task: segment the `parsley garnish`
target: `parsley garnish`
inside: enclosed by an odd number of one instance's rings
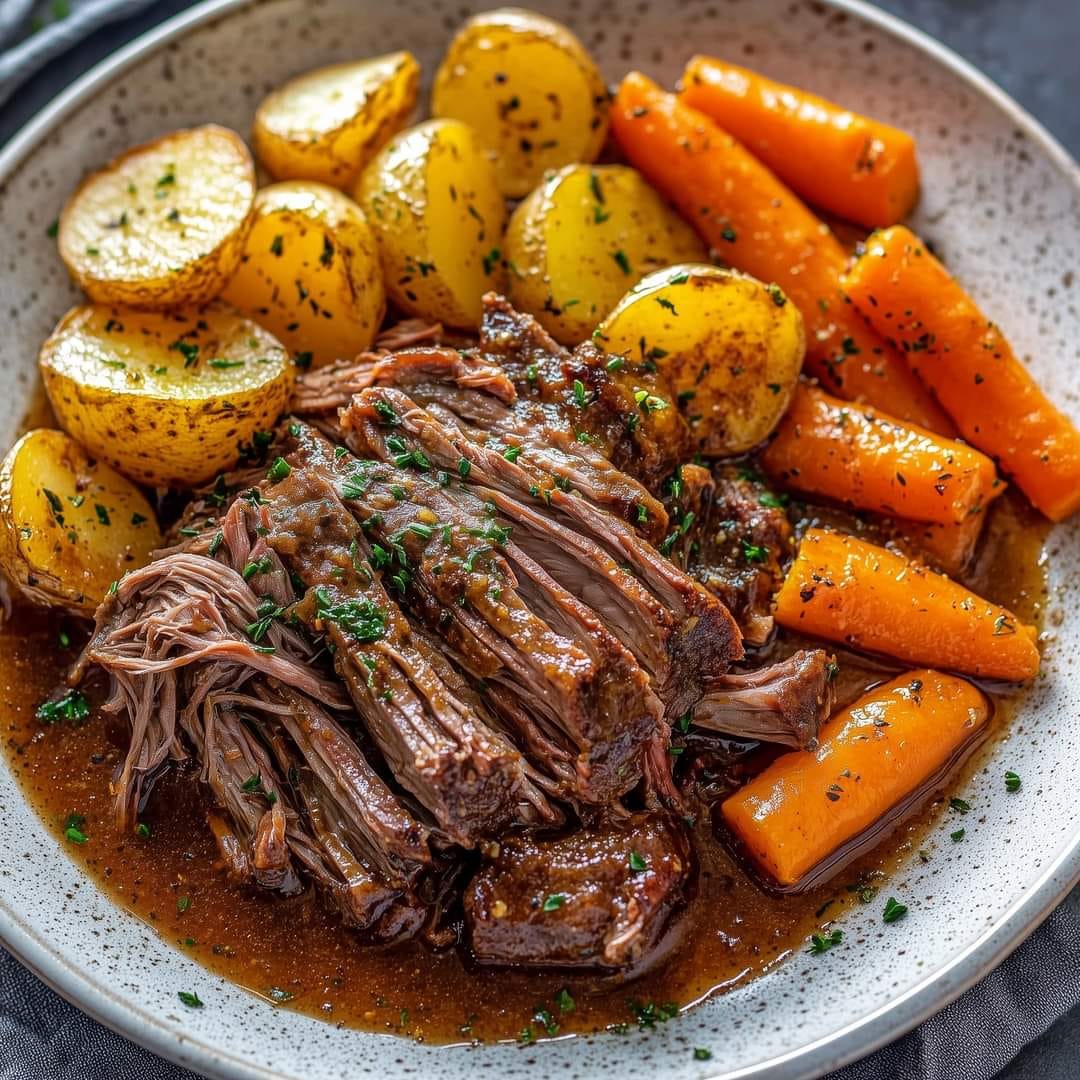
[[[889,897],[883,911],[883,921],[890,924],[904,917],[908,911],[908,907],[900,902],[894,897]]]
[[[42,703],[36,711],[35,716],[39,722],[49,725],[65,722],[75,725],[79,725],[89,717],[90,709],[88,701],[82,693],[76,690],[69,690],[60,698],[55,700]]]
[[[808,952],[814,955],[823,954],[842,942],[843,934],[839,929],[834,929],[826,934],[821,934],[815,933],[811,935],[811,946]]]

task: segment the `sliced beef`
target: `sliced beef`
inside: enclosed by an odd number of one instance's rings
[[[602,616],[606,624],[649,673],[670,714],[679,715],[701,694],[701,679],[726,671],[731,662],[742,655],[739,631],[727,609],[703,587],[661,555],[622,520],[602,510],[573,490],[537,490],[529,467],[532,450],[510,455],[443,423],[399,390],[377,387],[359,394],[342,418],[347,429],[353,415],[364,416],[381,409],[397,418],[395,434],[406,453],[414,450],[451,475],[463,475],[475,494],[514,524],[514,542],[572,594]]]
[[[291,895],[301,887],[296,871],[302,869],[337,907],[346,924],[376,942],[390,942],[416,933],[426,917],[426,909],[413,890],[415,879],[428,860],[424,831],[403,811],[333,720],[312,701],[272,683],[259,685],[255,697],[224,692],[207,698],[185,727],[204,762],[204,777],[225,813],[210,813],[209,825],[232,877]],[[298,723],[303,729],[313,725],[319,744],[291,742],[283,730]]]
[[[679,462],[692,456],[696,442],[672,399],[671,390],[656,369],[657,354],[644,342],[638,356],[610,356],[592,342],[584,343],[571,353],[555,343],[531,316],[517,312],[504,298],[489,293],[484,299],[479,351],[501,363],[522,396],[559,408],[567,419],[563,426],[585,431],[613,464],[654,490]]]
[[[748,642],[757,646],[765,642],[772,633],[771,598],[783,575],[783,566],[792,555],[792,527],[783,508],[783,499],[770,491],[754,473],[729,466],[717,466],[714,470],[714,486],[707,507],[694,530],[695,549],[690,555],[690,572],[724,602],[739,623]]]
[[[465,917],[473,955],[481,964],[621,970],[639,962],[659,938],[672,911],[682,902],[690,870],[688,837],[680,826],[661,815],[636,815],[618,827],[611,825],[580,831],[556,840],[516,837],[503,841],[496,857],[479,871],[464,893]]]
[[[369,407],[350,407],[342,416],[342,427],[350,446],[365,458],[337,457],[329,467],[341,494],[371,538],[376,562],[427,625],[449,646],[457,663],[488,687],[487,696],[510,726],[517,726],[524,712],[534,719],[523,739],[537,735],[560,753],[548,759],[533,757],[533,764],[560,785],[567,795],[586,802],[605,804],[632,788],[641,776],[641,749],[648,740],[664,733],[661,704],[650,688],[647,675],[597,616],[510,539],[512,528],[498,512],[444,472],[432,470],[424,453],[405,449],[398,416],[378,399]]]
[[[820,726],[830,714],[833,698],[832,681],[836,666],[823,650],[801,650],[773,665],[746,672],[732,673],[712,678],[706,683],[704,696],[693,708],[690,721],[696,726],[740,738],[805,748],[815,746]]]
[[[108,675],[112,691],[104,709],[126,715],[131,726],[130,747],[112,782],[120,830],[130,829],[154,778],[170,757],[183,760],[191,747],[220,809],[209,821],[229,870],[235,878],[290,895],[299,888],[298,870],[305,869],[339,902],[350,924],[380,940],[415,931],[424,913],[410,885],[429,859],[427,833],[386,786],[327,710],[343,710],[348,703],[338,683],[317,666],[314,645],[269,612],[292,600],[291,586],[280,562],[248,525],[263,510],[254,501],[240,500],[223,516],[220,535],[192,537],[191,544],[215,555],[179,550],[125,576],[98,614],[96,630],[71,676],[75,682],[94,666]],[[335,826],[322,831],[293,778],[320,771],[334,773],[337,794]],[[302,733],[317,721],[319,739],[305,742]]]
[[[497,835],[526,809],[529,818],[552,819],[545,799],[526,778],[520,753],[494,729],[476,702],[446,679],[447,666],[426,638],[414,636],[406,617],[372,570],[369,540],[339,498],[332,479],[334,449],[312,433],[290,454],[291,473],[266,488],[267,541],[307,588],[304,598],[292,611],[316,633],[325,631],[333,645],[334,665],[367,728],[398,782],[415,796],[450,840],[471,847],[480,837]]]
[[[635,525],[641,534],[658,542],[666,534],[667,518],[663,505],[636,479],[613,465],[599,450],[586,429],[574,420],[577,409],[570,410],[529,398],[518,397],[505,372],[490,360],[473,353],[460,354],[448,349],[394,353],[368,363],[332,373],[328,368],[304,377],[304,387],[297,399],[297,412],[311,417],[326,412],[325,405],[342,406],[350,395],[370,385],[399,388],[449,426],[462,429],[472,440],[502,452],[513,447],[527,452],[528,485],[546,495],[572,488],[584,497]]]
[[[454,389],[485,394],[502,403],[512,403],[517,397],[514,386],[500,366],[478,355],[447,348],[427,347],[403,349],[388,354],[364,353],[355,361],[329,365],[304,374],[298,379],[292,409],[299,415],[328,414],[345,405],[353,394],[369,386],[389,383],[420,391]]]

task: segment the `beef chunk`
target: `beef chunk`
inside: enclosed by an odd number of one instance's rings
[[[633,657],[595,615],[510,540],[511,529],[494,510],[462,485],[439,473],[402,441],[399,416],[370,407],[350,406],[341,419],[349,444],[365,458],[331,452],[320,465],[370,539],[373,562],[408,606],[445,644],[455,661],[485,687],[485,700],[491,703],[539,773],[547,774],[558,794],[603,806],[633,787],[640,777],[642,746],[662,731],[662,708]]]
[[[485,295],[480,337],[480,352],[500,362],[517,388],[519,394],[563,411],[566,426],[585,431],[616,467],[638,478],[646,487],[654,490],[679,462],[692,456],[696,441],[672,398],[672,392],[656,368],[655,357],[648,353],[636,357],[612,358],[591,342],[583,344],[571,353],[555,343],[531,316],[516,312],[504,298],[491,294]]]
[[[819,727],[830,714],[833,699],[832,678],[835,668],[828,654],[821,650],[800,650],[789,657],[773,665],[746,672],[732,673],[712,678],[706,683],[704,695],[692,711],[692,723],[696,726],[739,738],[802,747],[815,746]]]
[[[714,470],[715,487],[694,536],[698,548],[691,555],[690,571],[727,606],[738,622],[747,641],[755,645],[761,645],[771,635],[773,622],[770,610],[772,595],[782,575],[782,566],[790,557],[792,549],[792,529],[782,505],[783,499],[770,491],[754,473],[729,466],[717,466]]]
[[[497,835],[527,804],[543,812],[546,800],[526,779],[520,754],[491,724],[476,700],[448,680],[445,660],[432,648],[429,639],[414,635],[403,612],[371,569],[369,541],[341,500],[327,473],[333,466],[333,448],[312,433],[289,456],[291,471],[287,477],[267,487],[268,541],[309,589],[294,611],[313,630],[327,632],[334,647],[334,664],[360,714],[399,782],[415,795],[450,839],[469,847],[481,836]]]
[[[647,671],[670,714],[679,715],[701,694],[700,679],[723,672],[742,655],[740,632],[724,605],[639,535],[635,529],[574,488],[540,488],[535,482],[532,444],[511,455],[444,423],[399,390],[374,388],[358,394],[343,421],[348,427],[350,414],[380,409],[399,418],[394,432],[407,452],[417,451],[451,474],[461,473],[474,493],[513,523],[515,545],[544,567],[562,586],[601,615],[612,632]]]
[[[585,830],[554,840],[519,837],[503,841],[498,856],[478,872],[464,894],[465,916],[474,956],[482,964],[576,968],[623,969],[638,963],[659,938],[672,911],[682,902],[690,868],[688,839],[681,827],[658,815],[638,815],[620,824]]]

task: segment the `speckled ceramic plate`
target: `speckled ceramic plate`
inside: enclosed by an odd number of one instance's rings
[[[767,974],[649,1033],[554,1041],[534,1047],[439,1048],[334,1027],[272,1006],[204,972],[141,922],[111,904],[76,868],[27,805],[6,765],[0,765],[0,811],[6,834],[0,853],[0,935],[5,945],[59,991],[94,1017],[167,1057],[220,1078],[464,1076],[468,1074],[586,1077],[812,1076],[871,1051],[938,1009],[986,972],[1035,927],[1080,876],[1080,683],[1073,660],[1080,650],[1080,529],[1053,534],[1045,669],[1009,735],[987,752],[964,792],[986,823],[960,845],[949,843],[944,821],[927,842],[934,857],[902,867],[892,889],[911,905],[903,934],[889,933],[875,905],[844,915],[846,980],[839,981],[804,954],[791,955]],[[692,51],[716,51],[912,130],[919,140],[926,187],[916,226],[943,249],[951,266],[995,315],[1057,401],[1080,417],[1080,304],[1074,276],[1080,245],[1080,177],[1076,166],[1033,120],[957,57],[893,19],[855,3],[781,0],[637,0],[540,0],[535,5],[574,27],[613,79],[632,63],[670,83]],[[0,233],[4,238],[0,306],[6,317],[0,373],[0,441],[7,445],[34,392],[37,345],[76,296],[45,232],[80,175],[129,145],[175,127],[213,120],[247,131],[260,96],[283,78],[321,63],[399,48],[414,50],[430,75],[450,33],[473,4],[430,0],[395,5],[373,0],[219,0],[194,9],[125,49],[74,84],[0,155]],[[197,984],[207,1008],[178,1015],[176,988]],[[1007,795],[1000,777],[1007,767],[1023,774],[1022,791]],[[691,1047],[713,1046],[712,1062],[695,1062]]]

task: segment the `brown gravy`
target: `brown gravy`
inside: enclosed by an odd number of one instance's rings
[[[126,735],[97,714],[81,727],[43,726],[34,717],[36,706],[56,687],[79,642],[70,620],[19,608],[0,630],[0,704],[6,753],[27,797],[73,858],[117,903],[206,966],[267,999],[342,1024],[434,1042],[461,1042],[547,1036],[537,1009],[547,1009],[563,1034],[636,1023],[630,1002],[687,1005],[761,975],[791,951],[806,947],[809,935],[861,898],[846,885],[890,874],[905,851],[933,844],[922,839],[937,817],[941,798],[899,829],[890,840],[828,884],[804,896],[774,897],[762,893],[711,836],[706,814],[697,826],[698,875],[695,894],[646,971],[628,982],[568,974],[476,971],[454,950],[436,954],[415,941],[383,950],[363,947],[310,892],[292,901],[258,894],[227,882],[204,818],[206,805],[198,784],[173,775],[158,783],[143,819],[153,833],[147,838],[119,836],[113,828],[108,782]],[[1039,622],[1046,589],[1041,557],[1046,529],[1009,494],[996,503],[979,561],[967,584],[1031,622]],[[72,812],[84,817],[85,845],[64,840],[65,821]],[[851,671],[842,693],[847,699],[882,675]],[[1015,699],[997,697],[996,731],[1008,725]],[[564,987],[574,997],[575,1009],[559,1012],[554,1001]],[[74,640],[66,650],[60,643],[63,630]],[[977,769],[981,753],[966,768]]]

